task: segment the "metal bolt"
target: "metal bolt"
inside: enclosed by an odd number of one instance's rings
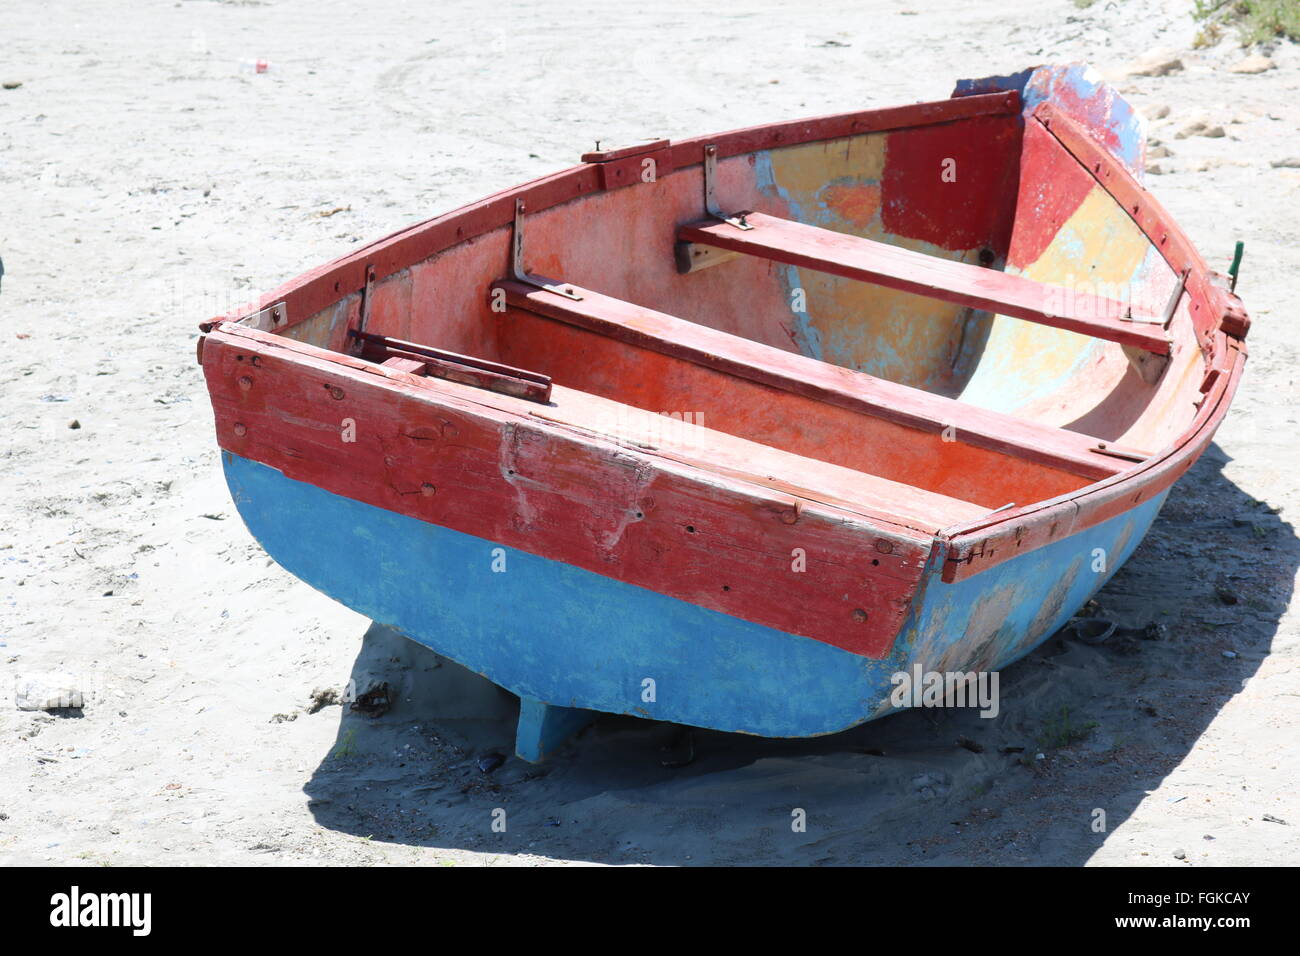
[[[236,436],[243,437],[246,433],[247,429],[245,425],[241,423],[237,423],[233,426],[233,430]]]
[[[853,620],[857,623],[864,623],[868,620],[868,615],[866,611],[860,608],[854,610],[852,613]]]

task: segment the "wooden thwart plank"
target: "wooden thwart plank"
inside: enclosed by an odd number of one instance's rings
[[[746,220],[753,228],[746,231],[716,220],[704,220],[680,228],[680,240],[794,265],[1072,331],[1163,355],[1170,352],[1170,342],[1157,316],[1128,315],[1128,307],[1121,302],[966,263],[949,260],[760,213],[749,213]]]
[[[1116,457],[1095,438],[994,412],[799,355],[584,289],[576,289],[583,296],[579,302],[510,280],[494,284],[505,292],[508,305],[751,381],[934,434],[952,428],[955,441],[986,448],[1014,457],[1051,466],[1092,480],[1104,479],[1132,467],[1132,462],[1146,456],[1134,451],[1129,462]]]

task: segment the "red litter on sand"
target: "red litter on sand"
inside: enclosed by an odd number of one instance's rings
[[[269,62],[264,59],[258,59],[255,63],[255,73],[264,73],[268,71],[269,67]]]

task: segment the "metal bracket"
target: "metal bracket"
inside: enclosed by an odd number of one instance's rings
[[[704,147],[703,162],[703,173],[705,197],[705,207],[708,214],[742,230],[750,230],[754,227],[745,220],[746,213],[740,213],[735,216],[730,216],[723,212],[718,204],[715,191],[715,184],[717,173],[717,145],[708,145]]]
[[[368,326],[373,302],[373,284],[376,278],[376,274],[373,264],[367,263],[365,267],[365,281],[360,293],[360,299],[358,311],[358,323],[355,330],[350,330],[350,334],[366,332]],[[351,345],[350,353],[354,355],[359,355],[359,339]]]
[[[1177,284],[1168,301],[1162,314],[1160,323],[1163,328],[1168,329],[1172,321],[1180,300],[1185,290],[1190,271],[1190,269],[1184,269],[1180,274]]]
[[[282,301],[273,305],[239,319],[235,324],[256,330],[271,332],[287,323],[288,316],[286,303]]]
[[[582,296],[574,292],[572,288],[545,283],[527,274],[524,267],[524,242],[523,217],[525,210],[524,200],[516,198],[511,256],[511,276],[516,281],[536,287],[576,301],[582,301]]]

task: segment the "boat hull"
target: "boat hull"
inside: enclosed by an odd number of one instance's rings
[[[1132,554],[1159,511],[1165,492],[1094,527],[1008,560],[972,578],[946,584],[938,567],[929,568],[892,651],[880,660],[861,656],[810,638],[789,634],[605,576],[338,495],[227,451],[221,456],[232,497],[251,533],[281,566],[332,598],[465,666],[528,701],[772,737],[808,737],[838,732],[894,711],[895,674],[993,672],[1028,654],[1066,622]]]
[[[993,716],[996,674],[1054,634],[1131,557],[1175,483],[1209,444],[1241,379],[1249,320],[1239,300],[1142,184],[1143,122],[1087,68],[1067,65],[962,85],[948,101],[825,117],[584,155],[581,164],[404,230],[293,280],[251,306],[204,324],[199,346],[230,491],[250,531],[279,564],[329,596],[492,680],[521,698],[518,754],[538,760],[592,713],[605,712],[775,738],[832,734],[911,705],[954,705],[949,695],[918,696],[909,684],[977,687],[979,709]]]

